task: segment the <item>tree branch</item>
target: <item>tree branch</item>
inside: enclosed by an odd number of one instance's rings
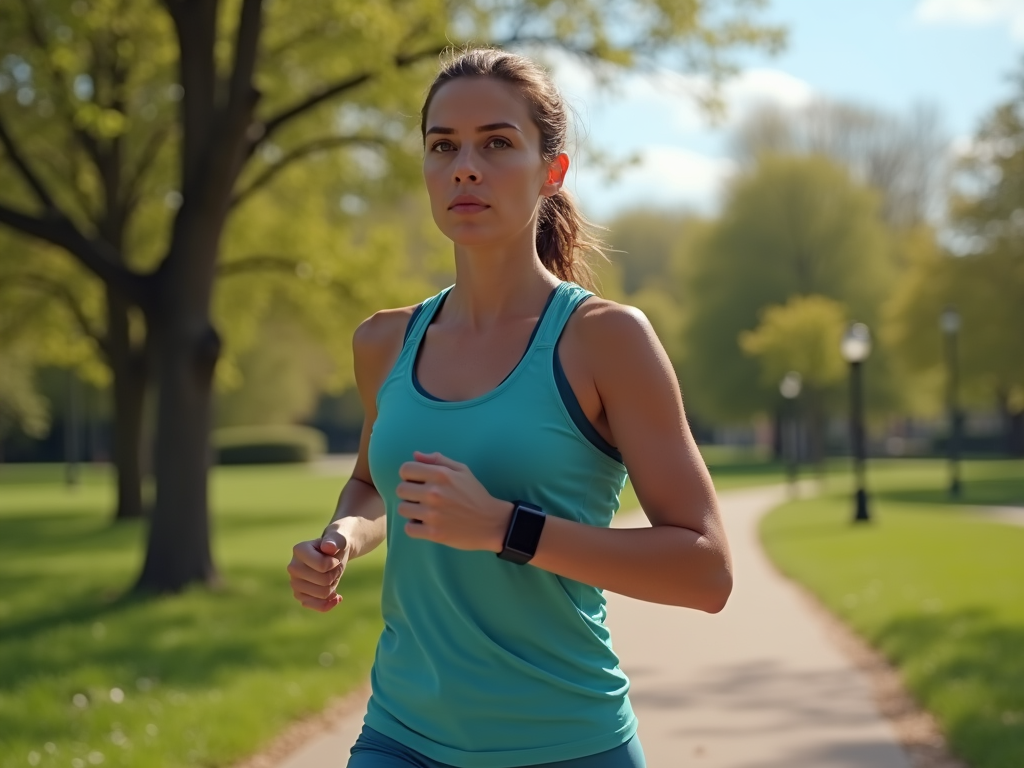
[[[230,80],[227,110],[229,115],[242,111],[248,113],[253,104],[252,91],[252,79],[258,54],[258,45],[262,22],[262,0],[244,0],[241,8],[235,46],[235,57]]]
[[[18,283],[35,288],[61,301],[72,314],[84,335],[92,339],[98,345],[105,355],[109,355],[109,348],[106,339],[94,329],[81,304],[71,290],[65,285],[57,281],[42,275],[30,274],[11,275],[0,279],[0,291],[5,285]]]
[[[12,139],[5,126],[2,116],[0,116],[0,142],[23,178],[31,187],[37,198],[49,214],[58,212],[57,206],[39,178],[33,172]]]
[[[141,306],[146,306],[150,301],[151,281],[147,276],[138,274],[122,266],[116,254],[111,252],[111,247],[102,241],[88,239],[76,228],[72,222],[58,212],[52,210],[47,217],[39,218],[0,204],[0,224],[5,224],[18,231],[62,248],[70,253],[105,283],[128,300]]]
[[[221,278],[241,274],[265,272],[278,272],[302,279],[308,279],[313,276],[314,271],[311,265],[298,259],[273,255],[258,254],[217,264],[217,277]],[[317,283],[342,295],[345,300],[353,300],[355,296],[350,286],[338,280],[332,279],[324,283]],[[304,275],[304,269],[309,273]]]
[[[388,143],[383,138],[372,136],[330,136],[314,140],[293,149],[285,155],[277,162],[267,168],[244,189],[235,195],[230,204],[231,209],[238,206],[254,193],[266,185],[289,165],[302,158],[319,151],[333,149],[347,145],[363,143],[384,146]]]
[[[150,136],[144,147],[134,170],[124,187],[124,207],[126,212],[130,212],[138,202],[141,196],[140,190],[144,177],[155,162],[161,147],[171,131],[171,124],[164,124],[156,128]]]
[[[376,77],[377,72],[362,72],[332,84],[310,95],[293,105],[282,110],[264,123],[263,141],[283,125],[328,100],[347,91],[351,90]],[[448,46],[447,42],[441,46],[433,46],[408,54],[401,54],[394,57],[394,64],[400,68],[408,66],[430,56],[437,56]]]

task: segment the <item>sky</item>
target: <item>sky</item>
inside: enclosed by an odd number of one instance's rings
[[[624,208],[685,208],[711,215],[718,210],[723,184],[736,169],[729,150],[729,132],[750,108],[765,101],[797,107],[819,96],[848,101],[902,115],[917,105],[935,106],[952,149],[968,142],[987,112],[1012,93],[1008,77],[1018,66],[1024,52],[1024,0],[773,0],[759,18],[788,28],[788,47],[777,56],[748,52],[740,56],[744,71],[724,88],[729,113],[723,124],[711,126],[692,99],[693,79],[667,71],[650,78],[631,74],[618,78],[613,92],[599,90],[587,69],[566,55],[550,60],[555,80],[577,113],[589,148],[617,157],[639,154],[640,162],[610,181],[579,153],[568,183],[588,217],[602,223]]]

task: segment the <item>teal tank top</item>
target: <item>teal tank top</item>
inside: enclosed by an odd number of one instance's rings
[[[425,301],[412,320],[401,354],[378,392],[376,417],[369,444],[369,470],[386,507],[388,547],[381,601],[384,624],[371,674],[372,689],[365,724],[434,760],[460,768],[507,768],[573,759],[613,749],[633,737],[637,724],[627,694],[629,685],[611,645],[602,590],[536,568],[509,563],[486,551],[463,551],[406,536],[404,518],[397,514],[398,467],[413,458],[413,451],[438,452],[467,465],[494,498],[528,500],[553,515],[595,526],[609,526],[627,476],[623,463],[582,428],[559,388],[555,349],[566,322],[577,306],[593,294],[574,283],[562,282],[553,290],[523,357],[502,383],[488,393],[466,401],[441,401],[422,390],[415,378],[415,363],[425,332],[453,285]]]

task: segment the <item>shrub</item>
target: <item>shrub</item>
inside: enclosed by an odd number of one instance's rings
[[[222,428],[213,431],[212,442],[216,464],[255,464],[308,462],[325,453],[326,439],[322,432],[311,427],[296,425],[260,425]]]

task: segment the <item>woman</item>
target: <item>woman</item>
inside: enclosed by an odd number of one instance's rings
[[[371,676],[372,692],[362,734],[353,748],[348,768],[560,766],[578,768],[635,768],[645,765],[623,675],[604,623],[604,588],[643,600],[718,612],[731,591],[730,561],[712,483],[686,424],[678,385],[666,354],[643,313],[590,294],[583,252],[596,249],[563,185],[568,167],[566,106],[543,70],[527,59],[494,49],[466,51],[442,68],[422,109],[423,169],[434,221],[454,243],[456,283],[418,306],[377,312],[354,333],[355,375],[366,413],[356,467],[321,538],[295,545],[289,571],[295,596],[305,607],[327,612],[342,600],[335,590],[348,561],[389,540],[382,595],[384,624]],[[610,529],[627,468],[651,528]]]

